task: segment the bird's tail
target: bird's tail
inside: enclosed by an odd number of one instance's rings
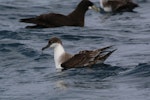
[[[103,47],[105,48],[98,49],[98,51],[105,51],[105,50],[113,48],[114,45],[110,45],[112,46]]]
[[[30,23],[34,23],[35,22],[35,18],[27,18],[25,19],[20,19],[20,22]]]
[[[114,49],[109,51],[104,51],[100,53],[100,55],[95,59],[97,59],[97,63],[95,64],[103,63],[111,54],[117,50],[118,49]]]
[[[110,51],[103,56],[102,58],[105,60],[115,51],[118,49],[113,49],[115,50]]]

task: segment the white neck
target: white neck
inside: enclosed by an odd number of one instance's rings
[[[109,1],[107,0],[100,0],[100,7],[104,9],[105,12],[111,12],[112,10],[111,5],[109,6],[105,6],[102,4]]]
[[[60,58],[61,56],[61,55],[65,53],[65,51],[62,45],[61,44],[57,44],[57,46],[55,46],[54,51],[54,58],[56,69],[62,69],[61,64],[62,63],[60,59],[62,58]]]
[[[103,0],[100,0],[100,7],[103,8]]]

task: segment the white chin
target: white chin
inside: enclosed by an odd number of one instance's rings
[[[53,45],[52,43],[50,47],[53,48],[54,48],[60,45],[59,43],[53,43]]]

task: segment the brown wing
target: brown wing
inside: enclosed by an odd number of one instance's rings
[[[113,11],[116,11],[117,9],[125,4],[124,0],[108,0],[107,4],[110,5],[111,5]]]
[[[70,59],[60,65],[65,69],[74,68],[76,68],[88,66],[94,65],[95,64],[102,63],[116,50],[110,50],[112,51],[107,50],[109,49],[113,46],[108,46],[110,47],[107,47],[99,49],[92,51],[89,50],[81,51],[79,53],[75,55]]]
[[[109,0],[108,3],[108,4],[112,6],[114,12],[115,11],[131,11],[136,7],[138,7],[138,4],[132,2],[134,1],[131,0]]]
[[[65,69],[73,68],[82,67],[87,63],[88,63],[88,62],[90,58],[90,56],[88,54],[84,53],[79,53],[75,55],[72,57],[72,58],[61,64],[61,66]]]
[[[32,18],[22,19],[19,21],[27,23],[32,23],[43,26],[52,27],[57,27],[66,25],[70,25],[71,24],[70,20],[67,16],[60,14],[51,13],[47,14],[43,14],[39,16]]]

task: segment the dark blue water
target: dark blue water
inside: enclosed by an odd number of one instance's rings
[[[24,28],[27,24],[19,22],[19,19],[30,17],[50,12],[55,12],[65,14],[67,14],[73,10],[80,0],[65,0],[67,1],[59,0],[0,0],[0,100],[150,100],[150,9],[150,2],[143,2],[139,2],[140,7],[135,9],[136,13],[125,13],[112,16],[99,14],[90,10],[86,13],[85,22],[85,28],[75,27],[64,27],[49,29],[26,29]],[[66,51],[72,53],[76,53],[82,50],[89,49],[94,49],[110,45],[114,45],[118,50],[111,55],[109,59],[107,59],[104,65],[98,66],[91,69],[72,69],[62,72],[57,72],[55,68],[53,57],[53,50],[50,49],[42,53],[41,48],[47,44],[47,40],[54,36],[61,38],[64,44]],[[98,0],[92,0],[98,7],[99,3]]]

